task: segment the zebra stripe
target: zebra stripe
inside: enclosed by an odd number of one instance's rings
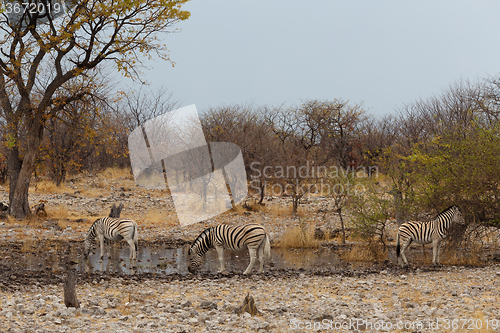
[[[99,258],[103,259],[104,255],[104,240],[117,241],[124,239],[126,240],[130,247],[130,259],[136,259],[138,244],[138,226],[134,220],[123,218],[118,218],[104,217],[95,221],[90,228],[84,241],[84,255],[87,259],[92,243],[99,238],[101,254]]]
[[[261,225],[255,224],[247,224],[249,225],[237,226],[220,225],[206,229],[194,240],[188,251],[189,263],[188,270],[193,273],[200,265],[202,258],[209,249],[214,248],[217,250],[220,263],[220,273],[225,271],[223,252],[224,249],[239,251],[248,248],[250,256],[250,261],[249,265],[243,274],[248,274],[252,270],[258,255],[260,264],[259,269],[259,273],[263,273],[263,267],[264,261],[270,259],[270,242],[269,237],[265,229]]]
[[[441,242],[447,235],[448,230],[453,222],[461,224],[465,224],[460,207],[455,205],[446,209],[439,214],[432,220],[426,222],[416,221],[411,221],[405,222],[399,227],[397,235],[397,241],[396,252],[399,264],[402,264],[401,257],[404,261],[405,266],[409,264],[404,253],[405,250],[413,241],[420,244],[433,244],[433,265],[439,265],[439,254]]]

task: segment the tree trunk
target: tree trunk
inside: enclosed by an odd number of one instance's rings
[[[42,135],[43,135],[43,124],[35,118],[30,124],[34,126],[27,126],[28,130],[28,142],[26,152],[22,163],[19,156],[18,141],[9,151],[9,162],[8,160],[10,185],[9,192],[9,214],[17,219],[22,219],[31,214],[28,198],[28,192],[33,171],[35,166],[36,158]]]
[[[53,178],[55,181],[58,188],[63,182],[65,178],[66,172],[65,164],[67,162],[63,159],[62,161],[58,161],[54,163],[61,164],[53,167]]]
[[[297,216],[298,214],[298,207],[299,197],[294,194],[292,197],[292,212],[293,216]]]
[[[343,236],[342,240],[342,244],[345,245],[346,241],[346,234],[343,219],[341,209],[338,209],[337,211],[339,215],[341,224],[341,229]]]
[[[66,274],[63,290],[64,294],[64,304],[68,307],[80,308],[80,303],[77,298],[76,291],[77,274],[76,267],[77,263],[74,261],[69,261],[65,264]]]
[[[401,191],[394,187],[392,191],[389,193],[393,194],[394,198],[395,214],[396,222],[398,226],[402,224],[403,222],[403,214],[402,201],[403,203],[402,195]]]
[[[9,190],[9,207],[12,202],[15,189],[19,176],[21,168],[22,162],[19,157],[19,153],[17,145],[16,145],[8,150],[7,163],[8,168]],[[9,212],[10,214],[10,209]]]
[[[266,181],[261,179],[260,182],[261,185],[260,186],[261,191],[260,192],[260,199],[258,204],[261,205],[263,204],[263,202],[265,195]]]
[[[27,152],[21,166],[21,170],[18,174],[17,181],[14,186],[11,186],[10,201],[9,205],[10,211],[10,215],[18,219],[22,219],[31,214],[29,206],[28,196],[28,192],[35,161],[35,152]]]

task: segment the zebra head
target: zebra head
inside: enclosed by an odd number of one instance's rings
[[[188,251],[188,262],[189,260],[188,268],[189,272],[193,273],[201,264],[202,258],[207,251],[211,248],[213,244],[212,237],[213,236],[212,231],[213,227],[204,230],[193,242],[190,247]]]
[[[86,236],[86,239],[84,241],[84,258],[87,259],[90,251],[90,242]]]
[[[453,209],[454,213],[452,217],[452,221],[457,223],[460,224],[465,225],[465,221],[462,214],[460,207],[455,205],[450,209]]]
[[[197,251],[198,247],[194,245],[189,248],[188,253],[188,262],[189,260],[188,266],[188,270],[190,273],[194,273],[201,264],[201,262],[203,255],[201,254]]]
[[[92,243],[95,239],[97,236],[95,228],[96,228],[96,222],[100,220],[96,220],[91,226],[84,240],[84,258],[87,259],[90,252],[90,250]]]

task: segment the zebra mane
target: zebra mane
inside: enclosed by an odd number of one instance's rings
[[[459,206],[455,205],[451,205],[453,206],[450,206],[447,208],[443,210],[434,217],[437,218],[443,214],[444,214],[455,207],[459,208],[460,210]]]
[[[189,249],[189,253],[191,251],[195,245],[198,246],[199,250],[198,253],[203,254],[205,254],[212,246],[212,241],[210,237],[211,232],[214,228],[213,227],[209,227],[200,233],[195,239],[192,243]]]
[[[101,218],[100,218],[93,222],[93,223],[89,229],[86,235],[85,240],[93,241],[96,237],[97,236],[96,231],[96,226],[97,222],[101,220]]]

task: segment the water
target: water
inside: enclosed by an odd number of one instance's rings
[[[0,259],[0,264],[9,267],[13,271],[20,270],[59,273],[64,272],[64,262],[69,258],[76,259],[79,264],[77,269],[83,272],[105,272],[123,274],[147,273],[170,274],[188,274],[188,245],[176,248],[168,248],[158,245],[138,246],[136,265],[132,267],[129,257],[129,247],[125,242],[115,243],[109,259],[106,250],[103,262],[99,258],[100,252],[99,245],[95,244],[87,261],[82,258],[82,244],[78,242],[73,243],[57,243],[45,244],[42,248],[29,251],[14,251]],[[271,248],[271,258],[264,265],[264,271],[274,270],[301,269],[306,271],[325,270],[331,270],[347,264],[339,258],[339,250],[326,247],[320,247],[313,249],[293,249]],[[226,271],[241,274],[249,264],[249,258],[248,249],[238,252],[226,250],[224,252]],[[203,256],[202,264],[197,271],[201,273],[216,273],[220,266],[216,250],[212,249]],[[367,267],[374,266],[373,262],[348,263],[353,266]],[[252,272],[257,272],[259,265],[258,260],[253,268]]]
[[[139,248],[137,259],[137,267],[132,269],[129,259],[129,248],[127,246],[115,250],[111,258],[104,257],[102,263],[99,258],[99,251],[89,256],[90,265],[93,272],[102,271],[128,274],[135,273],[188,274],[188,260],[187,255],[188,247],[158,249],[154,248]],[[270,266],[276,269],[299,269],[310,270],[326,268],[340,264],[340,260],[337,253],[327,248],[313,249],[289,249],[273,248],[271,252],[271,259],[265,263],[264,269],[268,270]],[[248,250],[238,252],[226,250],[224,256],[226,270],[230,272],[242,273],[250,262]],[[203,256],[202,266],[197,270],[202,273],[216,273],[220,266],[216,250],[212,249]],[[253,268],[253,273],[258,270],[259,262],[257,261]]]
[[[115,243],[109,259],[106,252],[103,262],[99,258],[100,250],[98,244],[94,245],[93,252],[87,261],[82,258],[82,242],[51,242],[5,252],[0,258],[0,267],[5,267],[8,271],[13,273],[17,271],[63,273],[66,258],[76,259],[79,263],[78,270],[85,272],[105,272],[132,275],[137,273],[180,274],[188,274],[188,260],[187,255],[188,245],[176,248],[168,248],[154,244],[145,244],[138,248],[136,265],[132,268],[129,258],[129,247],[125,242]],[[328,271],[342,268],[368,268],[380,265],[376,262],[361,262],[357,261],[349,262],[340,259],[339,251],[348,252],[350,248],[338,249],[323,247],[312,249],[293,249],[271,248],[271,259],[264,264],[264,271],[289,269],[311,271],[324,270]],[[237,274],[243,273],[249,263],[248,250],[237,252],[224,250],[226,270]],[[216,250],[212,248],[203,258],[201,267],[197,270],[201,273],[216,273],[219,268],[219,263]],[[420,248],[413,248],[411,254],[410,263],[422,263],[423,254]],[[392,262],[396,262],[394,251],[390,249],[389,258]],[[258,271],[259,262],[257,260],[252,272]]]

